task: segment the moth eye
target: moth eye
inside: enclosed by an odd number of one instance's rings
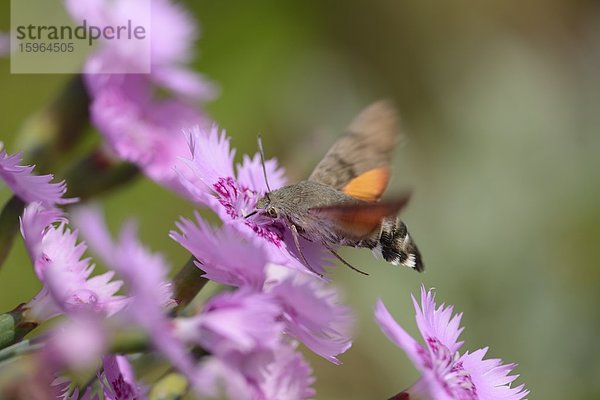
[[[267,210],[266,209],[268,215],[272,218],[277,218],[278,216],[277,210],[273,207],[268,207]]]

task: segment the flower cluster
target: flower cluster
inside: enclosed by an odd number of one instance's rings
[[[31,398],[135,400],[149,398],[154,383],[141,365],[156,363],[186,380],[187,387],[171,397],[221,398],[248,400],[310,399],[315,396],[313,371],[300,350],[301,346],[336,365],[352,344],[351,333],[354,317],[324,276],[331,263],[327,248],[300,237],[298,247],[287,227],[254,212],[258,200],[269,190],[285,186],[284,172],[273,158],[263,164],[270,186],[264,180],[262,160],[258,153],[235,164],[230,138],[195,107],[214,95],[214,88],[188,66],[199,29],[184,8],[173,0],[65,0],[66,9],[75,20],[97,25],[121,25],[131,15],[145,12],[150,2],[151,68],[148,74],[113,74],[114,66],[124,69],[141,61],[138,49],[123,41],[107,41],[94,50],[82,69],[90,101],[90,120],[104,137],[104,145],[120,158],[135,164],[146,176],[216,214],[222,222],[219,226],[210,225],[197,211],[192,218],[180,218],[169,234],[192,258],[172,282],[169,278],[171,267],[166,257],[149,249],[140,240],[135,222],[125,222],[118,236],[113,237],[98,205],[73,205],[79,200],[66,198],[66,182],[53,182],[53,175],[34,175],[34,167],[23,165],[21,153],[9,155],[0,144],[0,178],[15,195],[0,214],[0,265],[19,228],[41,290],[31,300],[0,316],[0,368],[11,368],[18,355],[33,360],[29,376],[18,376],[8,389],[0,381],[0,398]],[[417,323],[425,344],[415,341],[393,319],[381,301],[376,306],[375,316],[384,333],[405,352],[422,375],[417,384],[393,397],[399,399],[467,400],[522,399],[528,394],[523,385],[512,387],[514,364],[505,365],[498,359],[484,359],[487,348],[460,354],[461,315],[454,316],[452,307],[436,306],[432,292],[421,288],[421,305],[413,297]],[[193,301],[206,279],[222,286],[220,291],[202,303]],[[24,339],[33,330],[51,320],[42,334]],[[186,270],[193,282],[177,278]],[[0,56],[7,39],[0,33]],[[99,273],[92,257],[107,270]],[[95,179],[84,170],[84,178]]]
[[[184,160],[190,174],[177,170],[181,185],[189,197],[212,209],[223,221],[222,227],[211,226],[196,212],[193,220],[181,218],[170,236],[193,255],[195,264],[206,279],[236,288],[210,298],[197,313],[173,318],[172,308],[178,304],[167,276],[170,267],[162,256],[147,249],[139,240],[134,223],[126,223],[117,240],[111,237],[100,210],[94,206],[80,206],[69,212],[78,229],[71,229],[65,213],[55,206],[71,202],[62,198],[66,190],[64,182],[51,184],[52,176],[32,176],[32,167],[19,167],[20,157],[3,154],[0,176],[27,204],[20,219],[21,232],[36,274],[43,286],[40,292],[20,309],[24,321],[35,326],[61,314],[69,316],[48,334],[40,359],[45,368],[47,385],[62,399],[98,399],[97,395],[90,387],[78,389],[59,375],[65,370],[97,368],[98,386],[106,399],[145,398],[149,388],[136,380],[127,356],[109,351],[118,331],[142,331],[148,336],[150,346],[167,360],[186,378],[195,394],[202,398],[224,395],[238,399],[306,399],[314,396],[312,370],[297,348],[299,343],[333,363],[340,364],[338,356],[351,347],[350,330],[353,319],[349,309],[340,303],[336,291],[323,279],[308,271],[289,249],[284,228],[257,218],[245,218],[266,190],[259,156],[247,157],[235,167],[228,137],[214,126],[210,129],[195,128],[186,133],[191,157]],[[417,324],[426,344],[421,345],[407,334],[393,319],[381,301],[376,305],[376,319],[387,336],[405,351],[423,376],[417,383],[395,397],[443,400],[522,399],[528,394],[523,385],[512,387],[514,365],[503,365],[499,359],[484,359],[487,348],[460,354],[461,315],[452,316],[452,307],[436,306],[433,293],[421,288],[421,305],[414,300]],[[265,166],[275,188],[284,185],[283,171],[270,159]],[[110,271],[92,276],[94,268],[90,258],[82,258],[88,246]],[[317,246],[313,245],[307,251],[321,268],[326,262]],[[80,231],[86,242],[77,239]]]
[[[289,267],[272,264],[272,254],[282,255],[260,242],[272,243],[252,228],[241,234],[237,223],[226,224],[219,229],[210,226],[197,215],[195,223],[182,219],[179,225],[183,233],[172,232],[172,236],[197,257],[198,263],[213,281],[238,287],[237,291],[218,295],[209,300],[198,314],[171,319],[167,312],[176,304],[167,275],[170,268],[162,256],[151,252],[139,242],[134,224],[126,224],[117,240],[113,240],[98,209],[82,205],[69,213],[78,229],[68,227],[69,221],[63,211],[36,201],[27,205],[21,218],[21,232],[37,276],[43,284],[42,290],[22,308],[23,319],[35,326],[63,313],[68,319],[58,324],[48,337],[42,356],[43,364],[57,377],[63,369],[84,369],[92,367],[104,356],[99,378],[106,398],[125,398],[124,393],[142,395],[142,385],[135,382],[125,357],[107,352],[109,345],[115,338],[114,330],[143,330],[153,345],[188,381],[198,396],[215,396],[223,390],[232,398],[309,398],[313,396],[311,368],[297,349],[297,341],[334,363],[339,363],[337,356],[350,348],[349,326],[352,320],[349,309],[339,304],[335,291],[313,275]],[[257,162],[239,170],[249,184],[245,189],[257,196],[260,189],[253,186],[251,177],[258,174],[260,166]],[[110,271],[93,277],[94,266],[90,258],[82,258],[88,246]],[[46,177],[26,186],[36,193],[45,193],[54,185]],[[13,179],[20,188],[34,176],[22,174]],[[73,393],[65,390],[65,381],[54,387],[68,399]],[[198,360],[190,355],[189,348],[197,348],[205,355]],[[91,399],[92,393],[87,389],[81,395]],[[86,242],[77,240],[80,231]],[[122,286],[126,288],[125,294],[118,293]],[[67,190],[62,183],[60,194]],[[316,306],[321,313],[311,312]],[[272,160],[269,165],[278,171]],[[116,273],[121,280],[113,280]],[[254,240],[248,235],[255,232]]]
[[[206,130],[206,120],[190,103],[209,98],[213,90],[201,77],[185,68],[198,29],[183,9],[169,0],[152,0],[152,67],[150,75],[109,73],[113,65],[135,62],[136,55],[117,42],[103,44],[86,62],[83,75],[91,100],[91,118],[111,149],[122,159],[135,163],[148,177],[204,205],[208,205],[227,221],[221,229],[212,228],[198,217],[195,223],[182,219],[179,225],[183,232],[171,234],[195,255],[211,280],[239,287],[238,291],[213,296],[196,315],[174,318],[168,313],[176,303],[166,276],[170,268],[162,257],[147,250],[137,239],[135,227],[128,223],[117,240],[113,240],[98,209],[83,206],[69,212],[78,229],[70,228],[66,213],[55,206],[73,202],[64,198],[66,183],[51,184],[52,176],[32,176],[32,167],[21,167],[21,155],[10,156],[2,152],[0,176],[28,204],[21,217],[21,232],[42,290],[19,310],[29,329],[59,315],[68,316],[47,335],[41,361],[52,379],[66,369],[87,370],[102,360],[98,376],[106,398],[144,398],[144,386],[136,383],[126,357],[108,352],[116,331],[140,330],[147,333],[151,346],[185,376],[197,396],[213,396],[224,390],[230,397],[247,399],[306,398],[314,397],[312,370],[297,349],[298,341],[335,364],[339,363],[337,356],[350,348],[349,328],[352,320],[349,309],[339,304],[336,293],[321,280],[308,275],[297,254],[287,249],[290,240],[283,228],[243,218],[265,191],[259,156],[245,158],[233,174],[233,154],[223,133],[219,134],[216,127]],[[67,9],[75,19],[97,24],[115,24],[143,3],[99,1],[85,3],[66,0]],[[60,398],[96,398],[89,389],[70,391],[68,382],[58,378],[53,387]],[[283,185],[283,172],[272,159],[266,165],[274,187]],[[94,263],[83,255],[88,247],[110,271],[94,276]],[[232,259],[223,258],[232,249],[220,247],[220,237],[240,246]],[[321,248],[306,250],[316,265],[323,265]],[[196,125],[186,136],[180,133],[181,127]],[[160,87],[170,92],[166,98],[155,95]],[[190,355],[190,347],[205,355],[198,359]],[[179,160],[191,149],[191,159]],[[319,307],[323,313],[312,313],[310,307]],[[86,242],[78,239],[80,230]],[[223,157],[213,163],[212,156]],[[190,237],[201,231],[204,236]]]
[[[308,398],[312,396],[310,368],[299,353],[295,351],[295,342],[283,336],[287,326],[308,330],[305,336],[315,336],[313,342],[320,343],[325,352],[338,352],[327,348],[327,342],[335,340],[324,332],[310,331],[331,325],[331,321],[324,321],[329,317],[339,324],[346,316],[347,310],[332,304],[331,296],[316,297],[316,292],[311,293],[314,301],[330,307],[332,312],[320,321],[300,316],[292,308],[288,311],[299,320],[293,324],[287,324],[283,301],[276,292],[254,290],[249,286],[232,293],[220,294],[209,300],[197,315],[169,320],[165,311],[174,304],[169,285],[165,283],[168,269],[161,257],[147,252],[136,238],[135,231],[131,225],[126,226],[116,243],[112,240],[100,215],[96,210],[88,208],[76,211],[75,219],[91,247],[108,266],[124,278],[129,294],[127,306],[122,312],[127,316],[120,325],[133,324],[148,333],[154,345],[188,380],[199,396],[214,396],[223,388],[233,398],[257,398],[274,399],[288,390],[298,390],[304,396],[291,398]],[[196,347],[206,354],[199,363],[191,357],[188,351],[189,346]],[[302,298],[297,296],[289,301]],[[302,304],[293,305],[298,309]],[[288,388],[288,383],[294,384]]]
[[[198,317],[182,320],[178,326],[186,337],[193,336],[193,332],[204,332],[205,339],[197,343],[212,353],[212,359],[206,364],[212,372],[209,382],[226,381],[226,390],[232,398],[240,398],[238,390],[262,392],[263,397],[267,395],[266,384],[280,392],[285,388],[264,371],[277,373],[279,378],[291,383],[294,377],[303,377],[304,387],[298,384],[297,389],[309,393],[308,367],[294,350],[296,341],[300,341],[317,354],[336,364],[340,362],[337,356],[347,350],[351,344],[349,333],[352,321],[350,310],[339,303],[335,290],[327,286],[323,280],[309,272],[289,248],[290,243],[284,227],[244,217],[254,210],[255,203],[267,190],[258,153],[252,158],[245,156],[242,162],[234,167],[233,159],[235,151],[230,148],[228,137],[215,126],[206,131],[197,127],[187,132],[191,158],[184,160],[193,173],[191,178],[181,173],[180,179],[189,192],[189,197],[210,208],[223,220],[221,228],[210,226],[197,212],[193,221],[183,218],[177,224],[178,231],[171,232],[171,236],[194,256],[196,265],[208,279],[238,288],[234,293],[220,296],[208,303]],[[274,160],[268,160],[265,164],[271,187],[276,188],[285,185],[283,172]],[[323,262],[322,249],[305,241],[315,265],[321,266]],[[283,361],[290,375],[286,376],[280,368]]]

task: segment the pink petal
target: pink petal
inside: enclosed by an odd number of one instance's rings
[[[78,201],[78,199],[66,199],[62,197],[66,192],[67,188],[65,182],[51,183],[53,179],[53,175],[32,175],[34,166],[25,166],[19,165],[22,161],[22,154],[18,153],[10,155],[2,148],[2,144],[0,141],[0,179],[22,200],[27,203],[39,202],[47,208],[51,208],[59,204],[70,204]]]
[[[436,309],[435,296],[432,290],[426,291],[423,285],[421,285],[421,303],[420,307],[413,296],[412,298],[416,313],[416,321],[420,331],[424,339],[435,338],[441,343],[448,348],[452,354],[456,352],[464,342],[456,341],[463,329],[460,327],[461,313],[452,317],[453,307],[445,307],[443,304]]]
[[[375,309],[375,318],[380,328],[388,338],[392,342],[404,350],[415,366],[423,371],[426,360],[424,360],[423,355],[425,349],[396,322],[387,309],[381,299],[378,298]]]
[[[229,285],[249,287],[260,291],[265,281],[265,266],[268,260],[263,249],[250,241],[245,239],[230,226],[225,225],[219,229],[212,228],[201,218],[199,214],[195,213],[196,223],[182,218],[176,225],[181,233],[173,231],[169,235],[195,256],[202,263],[197,266],[205,272],[205,277],[216,282]]]
[[[340,304],[334,289],[326,287],[321,280],[299,274],[294,272],[291,277],[286,278],[275,284],[269,289],[270,293],[277,298],[283,309],[283,319],[286,323],[287,333],[303,343],[314,352],[335,364],[341,364],[337,356],[350,348],[352,343],[350,334],[353,317],[349,308]]]

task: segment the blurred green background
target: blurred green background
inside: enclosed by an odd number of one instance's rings
[[[218,1],[186,2],[203,28],[194,66],[221,86],[221,96],[205,108],[230,135],[239,155],[256,150],[256,133],[264,134],[267,155],[278,157],[293,181],[306,176],[357,111],[376,98],[391,97],[399,106],[410,142],[397,152],[391,193],[412,187],[414,195],[404,217],[423,254],[428,271],[421,275],[374,260],[368,251],[348,249],[341,254],[372,274],[366,278],[341,266],[331,274],[357,315],[355,342],[338,367],[311,355],[319,399],[385,399],[411,384],[418,375],[402,351],[390,344],[373,321],[372,311],[376,298],[382,297],[393,314],[412,334],[417,334],[409,293],[417,293],[420,283],[437,288],[438,298],[464,312],[466,350],[490,345],[489,356],[520,364],[517,371],[535,399],[600,399],[600,174],[600,3],[586,0],[518,0],[449,1],[407,0],[270,2]],[[179,215],[190,216],[195,207],[144,179],[101,198],[113,229],[132,215],[140,221],[142,238],[155,250],[163,251],[175,267],[183,264],[188,255],[166,235]],[[0,60],[0,138],[11,153],[17,151],[17,135],[29,115],[53,99],[69,78],[61,75],[9,75],[9,60]],[[39,287],[19,239],[0,275],[0,311],[5,311],[32,297]],[[9,30],[8,2],[1,2],[0,29]],[[5,188],[0,193],[2,203],[10,196]]]

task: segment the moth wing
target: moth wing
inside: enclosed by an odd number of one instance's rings
[[[388,184],[390,176],[390,170],[386,167],[379,167],[367,171],[348,182],[342,189],[343,192],[350,196],[363,201],[370,202],[378,201],[383,194]]]
[[[328,185],[345,192],[351,196],[366,201],[375,201],[379,199],[385,190],[389,181],[391,156],[398,139],[399,125],[397,112],[392,104],[388,101],[383,100],[374,103],[365,109],[355,118],[347,129],[347,133],[336,142],[317,165],[308,180],[314,181]]]
[[[365,238],[375,230],[380,224],[383,218],[397,214],[408,202],[410,195],[406,194],[393,201],[385,201],[374,203],[347,203],[336,205],[312,208],[308,210],[319,217],[327,220],[333,222],[336,228],[347,238],[358,240]]]

